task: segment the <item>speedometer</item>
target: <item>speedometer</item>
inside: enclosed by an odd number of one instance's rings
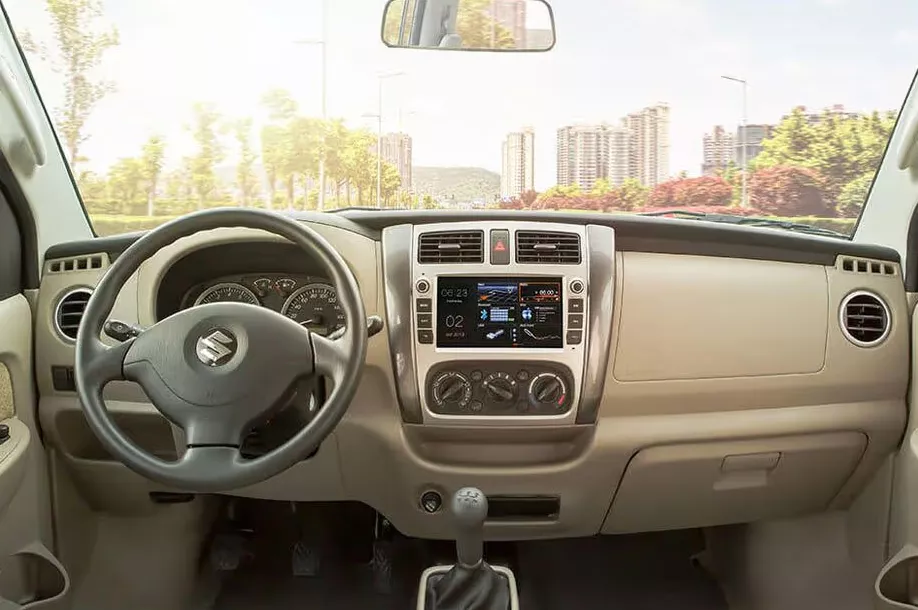
[[[220,302],[237,302],[255,305],[260,305],[259,300],[253,292],[244,286],[237,283],[229,282],[214,285],[204,290],[197,298],[194,302],[195,306],[204,304]]]
[[[313,332],[325,336],[345,326],[345,314],[340,306],[335,288],[329,284],[319,283],[312,283],[304,286],[292,293],[285,303],[281,313]]]

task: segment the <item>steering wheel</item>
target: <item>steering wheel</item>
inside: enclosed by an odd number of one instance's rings
[[[172,487],[203,492],[223,491],[258,483],[284,471],[314,451],[343,417],[358,387],[366,355],[368,333],[366,317],[358,285],[346,263],[328,241],[306,225],[274,213],[247,209],[217,209],[185,215],[145,234],[117,258],[96,287],[85,309],[76,340],[75,384],[89,426],[110,453],[140,475]],[[178,239],[201,231],[224,227],[257,228],[285,238],[322,265],[335,287],[347,322],[343,333],[333,340],[311,332],[287,317],[263,307],[238,303],[212,303],[176,312],[128,341],[110,348],[100,340],[103,326],[123,285],[147,258]],[[117,379],[138,382],[160,414],[184,430],[186,449],[177,461],[166,461],[141,448],[119,429],[106,408],[101,394],[106,384]],[[264,421],[288,402],[299,380],[321,375],[330,379],[333,389],[313,419],[283,445],[256,459],[243,459],[239,449],[245,434],[259,421]]]

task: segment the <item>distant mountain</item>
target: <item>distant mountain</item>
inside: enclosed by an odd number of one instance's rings
[[[491,202],[500,194],[500,174],[482,168],[470,167],[422,167],[414,166],[413,171],[413,189],[420,194],[429,194],[437,198],[452,198],[461,202],[469,202],[480,199]]]

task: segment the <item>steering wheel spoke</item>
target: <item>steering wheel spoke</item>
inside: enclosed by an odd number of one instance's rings
[[[311,332],[311,339],[313,348],[314,366],[315,372],[339,382],[342,376],[346,372],[348,364],[348,357],[346,341],[344,338],[332,339]]]
[[[185,434],[185,444],[189,449],[197,447],[224,447],[237,448],[241,446],[242,438],[250,423],[245,410],[242,406],[211,407],[206,408],[191,406],[187,406],[181,425]]]
[[[112,381],[127,380],[124,370],[124,364],[126,356],[131,347],[133,340],[122,343],[109,347],[96,338],[87,342],[83,350],[78,356],[83,358],[82,365],[84,373],[83,378],[87,383],[100,387]]]

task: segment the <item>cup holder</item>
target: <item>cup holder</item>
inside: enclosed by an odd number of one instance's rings
[[[876,610],[884,610],[903,609],[918,610],[918,547],[909,545],[905,547],[888,562],[881,571],[875,583]]]
[[[69,578],[65,570],[53,555],[43,545],[33,544],[16,553],[0,559],[0,608],[12,610],[51,610],[64,607],[64,602],[70,586]]]

